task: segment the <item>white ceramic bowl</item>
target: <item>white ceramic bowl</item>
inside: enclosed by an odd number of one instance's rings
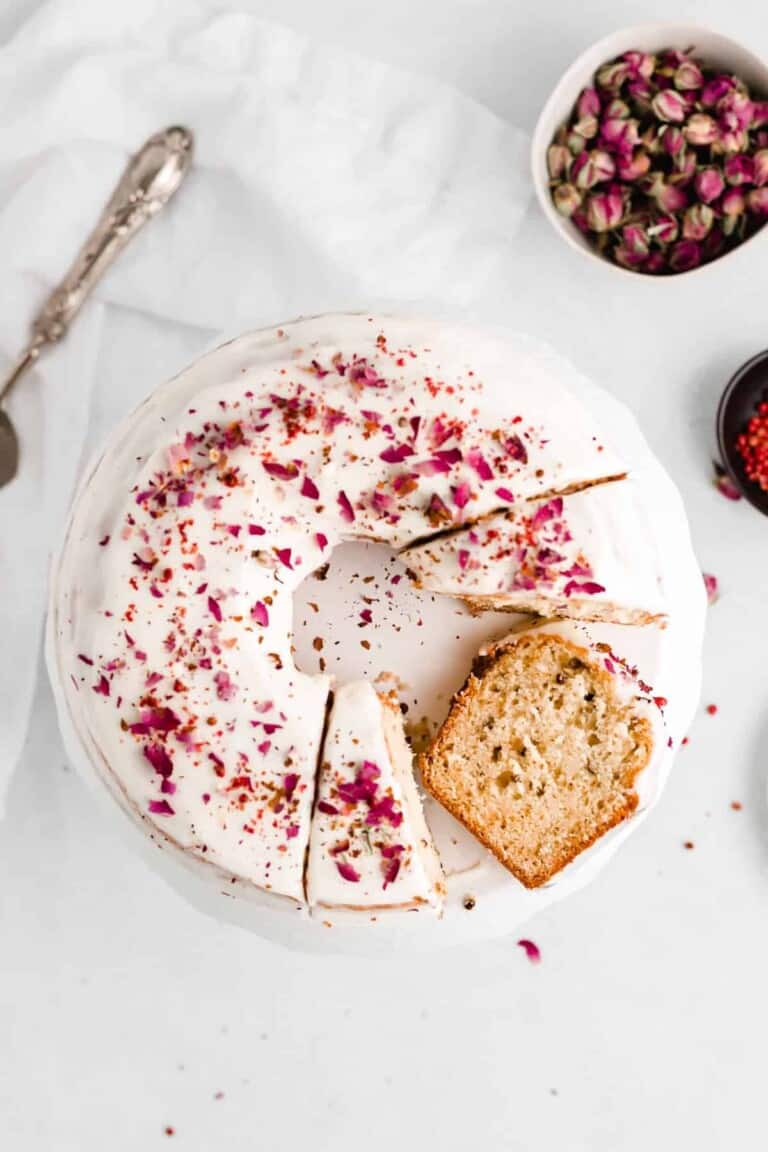
[[[739,76],[762,98],[768,98],[768,65],[740,44],[726,36],[699,26],[661,22],[630,27],[609,34],[584,51],[563,75],[542,110],[533,135],[531,155],[533,181],[542,210],[560,236],[571,246],[605,267],[623,273],[638,274],[601,256],[570,220],[557,212],[551,197],[547,164],[547,150],[559,126],[568,119],[582,89],[590,84],[597,68],[632,48],[653,53],[667,48],[691,49],[694,56]],[[759,240],[764,244],[768,241],[768,224],[742,244],[707,264],[703,264],[687,273],[678,273],[675,277],[714,268],[725,257],[732,259]],[[645,280],[658,282],[659,276],[643,276]]]

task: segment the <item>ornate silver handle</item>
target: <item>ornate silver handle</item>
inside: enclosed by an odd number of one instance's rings
[[[170,127],[152,136],[130,161],[95,228],[83,246],[62,282],[55,288],[33,320],[29,342],[6,377],[0,380],[0,404],[26,370],[32,366],[46,346],[61,339],[98,280],[141,227],[166,204],[179,187],[191,164],[193,149],[193,135],[184,127]],[[0,407],[0,487],[12,481],[18,469],[19,447],[17,435],[7,411]]]
[[[129,163],[99,221],[81,249],[63,280],[53,291],[33,321],[31,347],[39,347],[60,340],[98,280],[141,227],[164,206],[180,185],[192,160],[193,138],[189,131],[181,127],[171,127],[151,137]]]

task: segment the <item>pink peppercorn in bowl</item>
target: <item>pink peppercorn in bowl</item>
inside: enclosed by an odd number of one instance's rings
[[[726,474],[734,484],[733,499],[741,494],[758,510],[768,516],[768,351],[763,351],[742,365],[730,380],[723,393],[717,413],[716,428],[721,460]],[[751,452],[745,442],[751,444]]]
[[[660,267],[662,250],[654,247],[653,259],[658,260],[658,267],[626,264],[604,254],[598,247],[596,234],[579,228],[570,217],[558,210],[553,199],[553,182],[547,155],[562,126],[572,121],[580,97],[585,89],[592,89],[597,71],[628,53],[657,55],[673,49],[685,54],[716,73],[738,77],[748,87],[750,94],[764,106],[768,100],[768,65],[737,42],[723,35],[698,26],[668,23],[656,23],[632,27],[609,34],[584,52],[564,74],[544,106],[534,131],[531,156],[534,186],[542,211],[559,234],[570,246],[604,265],[621,271],[657,273],[644,278],[658,281],[658,271],[677,276],[689,271],[700,271],[728,256],[734,257],[748,248],[752,252],[759,237],[764,245],[768,242],[768,212],[760,215],[755,230],[745,232],[744,239],[694,264],[681,259],[678,267]],[[745,190],[727,183],[727,191],[735,200]],[[756,189],[759,196],[768,203],[768,187]],[[698,199],[692,190],[690,200]],[[708,215],[706,200],[704,210]]]

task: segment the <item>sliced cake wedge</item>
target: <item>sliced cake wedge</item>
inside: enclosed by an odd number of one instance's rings
[[[661,568],[638,484],[624,479],[595,485],[567,495],[520,502],[458,530],[450,531],[402,552],[402,558],[423,588],[463,598],[476,610],[490,609],[537,613],[542,616],[641,624],[663,620],[666,608],[659,572]]]
[[[364,910],[429,908],[441,910],[445,886],[440,863],[426,822],[413,773],[413,755],[405,737],[399,707],[394,699],[379,695],[370,683],[362,681],[345,685],[336,691],[330,713],[319,772],[310,840],[307,871],[307,894],[310,905]]]
[[[474,834],[528,889],[540,886],[615,825],[629,817],[637,807],[636,778],[651,762],[657,740],[655,733],[659,710],[632,673],[612,654],[589,646],[577,625],[559,624],[513,634],[479,658],[431,747],[419,760],[425,788]]]

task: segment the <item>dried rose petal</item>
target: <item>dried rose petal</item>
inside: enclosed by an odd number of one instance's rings
[[[517,941],[517,945],[523,949],[529,961],[536,964],[541,961],[541,953],[539,947],[532,941],[528,939],[521,939]]]
[[[711,606],[717,601],[719,594],[718,580],[713,574],[703,573],[703,579],[707,595],[708,602]]]
[[[716,471],[714,482],[716,487],[721,494],[731,501],[737,501],[741,499],[742,495],[740,491],[726,473]]]
[[[153,801],[155,800],[149,802],[148,809],[151,814],[158,815],[171,816],[175,815],[175,811],[167,800]]]
[[[344,880],[354,883],[360,881],[360,875],[352,865],[346,862],[337,860],[336,862],[336,866],[339,873]]]
[[[339,506],[342,518],[346,521],[350,523],[355,520],[355,514],[352,505],[344,491],[340,491],[337,497],[337,502]]]
[[[257,601],[253,606],[250,614],[255,623],[263,627],[267,627],[269,623],[269,616],[268,609],[265,603],[261,601]]]

